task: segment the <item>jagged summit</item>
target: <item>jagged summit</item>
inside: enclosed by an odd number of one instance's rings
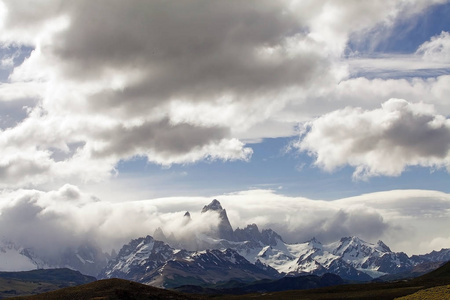
[[[315,237],[314,237],[308,241],[307,242],[311,244],[321,244],[321,242]]]
[[[235,237],[237,241],[248,241],[259,242],[262,238],[262,236],[256,224],[250,224],[243,228],[244,229],[237,228],[234,232]]]
[[[186,214],[185,212],[184,217],[189,218],[190,220],[191,216],[190,214],[189,211],[186,211]]]
[[[318,249],[322,249],[322,243],[315,238],[317,237],[314,237],[306,243],[311,246],[313,247],[311,248]]]
[[[209,204],[204,206],[202,210],[202,213],[204,213],[208,211],[222,211],[223,209],[219,201],[215,199]]]
[[[284,242],[281,236],[277,233],[271,229],[263,229],[261,233],[262,238],[262,242],[268,245],[275,246],[280,242],[284,243]]]
[[[381,251],[386,252],[391,252],[391,250],[385,243],[380,240],[377,243],[377,245]]]
[[[250,224],[249,223],[246,227],[247,230],[250,231],[259,231],[258,226],[254,223]]]
[[[359,238],[355,236],[348,236],[350,237],[345,237],[341,238],[336,248],[333,252],[333,254],[337,255],[341,255],[354,251],[363,251],[372,248],[373,244],[368,243]]]
[[[384,253],[387,252],[391,252],[391,249],[385,244],[380,240],[375,245],[371,243],[365,241],[355,236],[348,236],[350,237],[345,237],[341,238],[338,244],[338,250],[342,251],[346,251],[350,249],[357,248],[362,248],[360,249],[368,248],[372,248]]]

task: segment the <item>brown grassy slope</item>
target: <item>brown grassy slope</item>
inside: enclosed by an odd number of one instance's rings
[[[258,294],[254,294],[234,296],[223,295],[215,298],[215,300],[242,299],[265,299],[269,300],[276,299],[284,299],[282,300],[297,299],[314,300],[331,299],[335,300],[342,299],[354,299],[389,300],[408,295],[413,294],[421,290],[438,286],[441,286],[450,284],[450,261],[440,268],[420,277],[410,280],[404,280],[395,282],[381,283],[373,283],[346,285],[308,290],[299,290]]]
[[[18,280],[14,279],[4,278],[0,278],[0,299],[22,295],[31,295],[59,289],[60,287],[51,283],[43,282],[35,282]]]
[[[120,279],[107,279],[96,281],[91,283],[78,286],[65,288],[55,291],[32,296],[24,297],[10,298],[16,300],[22,299],[37,300],[79,300],[84,299],[109,300],[125,300],[129,299],[144,300],[150,299],[155,300],[163,300],[167,299],[176,300],[202,299],[195,296],[187,295],[167,290],[157,288],[134,282]]]
[[[447,286],[440,286],[432,288],[421,290],[413,294],[399,298],[396,298],[396,300],[443,300],[450,299],[450,285],[445,285]]]
[[[44,269],[16,272],[0,272],[0,299],[16,296],[34,295],[37,294],[60,289],[66,287],[89,283],[97,280],[93,277],[84,275],[77,271],[62,268],[64,269]]]
[[[288,300],[292,299],[313,300],[329,300],[350,299],[383,300],[389,300],[419,291],[422,287],[394,286],[387,286],[383,284],[376,284],[376,286],[364,286],[360,284],[356,285],[347,285],[336,287],[325,288],[306,290],[296,290],[280,292],[231,296],[225,295],[215,298],[217,300],[227,300],[250,299],[278,300],[279,299]]]

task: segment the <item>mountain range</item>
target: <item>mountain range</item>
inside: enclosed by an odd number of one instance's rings
[[[375,244],[364,241],[357,237],[344,237],[332,243],[322,244],[315,238],[303,243],[290,244],[283,241],[282,237],[270,228],[260,231],[255,223],[241,229],[233,230],[225,210],[216,199],[202,209],[202,213],[218,217],[219,221],[218,226],[207,235],[196,235],[196,244],[208,248],[198,251],[191,251],[173,248],[167,243],[156,240],[150,236],[133,240],[122,248],[116,258],[111,260],[103,271],[99,274],[100,278],[108,278],[117,277],[161,287],[174,287],[182,285],[201,285],[216,284],[232,280],[247,282],[264,279],[273,279],[304,275],[323,275],[327,273],[333,273],[346,280],[361,281],[368,281],[381,276],[406,272],[423,263],[449,260],[450,248],[424,255],[410,257],[402,252],[394,252],[380,240]],[[163,231],[158,228],[158,236],[165,237]],[[190,222],[190,213],[186,212],[185,216]]]
[[[271,229],[260,230],[256,224],[233,230],[225,210],[216,199],[204,206],[201,212],[205,218],[218,218],[217,225],[205,234],[196,234],[190,244],[195,244],[197,249],[191,250],[171,234],[168,238],[160,228],[155,231],[153,235],[134,239],[122,247],[117,255],[112,256],[102,252],[100,248],[90,245],[83,245],[76,249],[70,249],[51,259],[39,257],[30,249],[18,247],[12,243],[2,243],[0,247],[0,270],[8,270],[13,266],[31,269],[57,267],[68,267],[98,278],[121,278],[159,287],[172,288],[184,285],[204,286],[223,283],[232,280],[244,283],[305,275],[323,276],[328,273],[336,274],[345,280],[358,281],[370,281],[376,278],[398,274],[405,274],[422,264],[450,261],[450,249],[444,249],[427,254],[409,256],[402,252],[394,252],[381,241],[373,244],[354,236],[346,237],[331,243],[323,244],[315,238],[303,243],[286,243],[281,236]],[[182,223],[187,224],[192,221],[190,212],[185,212]],[[9,261],[9,267],[5,261]]]

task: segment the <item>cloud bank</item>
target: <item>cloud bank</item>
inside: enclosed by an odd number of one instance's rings
[[[279,195],[269,190],[252,190],[216,196],[227,211],[232,226],[243,228],[248,224],[255,223],[261,228],[272,228],[282,235],[287,242],[303,242],[315,237],[325,243],[330,242],[345,236],[355,235],[372,242],[381,239],[396,251],[404,251],[410,254],[422,253],[448,246],[449,237],[446,224],[450,221],[450,195],[441,192],[408,190],[376,193],[350,198],[331,201],[324,201]],[[149,234],[153,235],[156,229],[161,228],[167,237],[171,235],[176,239],[181,240],[204,233],[217,226],[218,220],[215,215],[201,214],[201,208],[212,200],[211,198],[165,198],[149,200],[115,203],[100,200],[93,196],[82,192],[77,186],[65,185],[58,190],[49,192],[42,192],[34,190],[20,190],[2,193],[0,205],[0,235],[3,240],[12,241],[48,254],[53,253],[88,242],[102,247],[106,250],[119,248],[131,239]],[[183,217],[186,210],[191,213],[192,221],[186,223]],[[408,239],[400,238],[408,235]]]

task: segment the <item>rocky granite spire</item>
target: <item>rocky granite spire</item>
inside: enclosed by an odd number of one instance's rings
[[[183,225],[184,225],[188,224],[191,220],[191,216],[189,212],[190,211],[186,211],[186,212],[183,217]]]
[[[219,224],[217,228],[216,237],[221,239],[225,239],[230,241],[234,241],[235,239],[233,230],[227,216],[226,210],[222,208],[221,204],[218,200],[214,199],[209,205],[204,206],[202,210],[202,214],[205,213],[213,211],[213,212],[217,212],[219,215]]]
[[[217,211],[219,212],[223,210],[223,209],[219,201],[215,199],[209,204],[204,206],[202,210],[202,213],[204,213],[208,211]]]

